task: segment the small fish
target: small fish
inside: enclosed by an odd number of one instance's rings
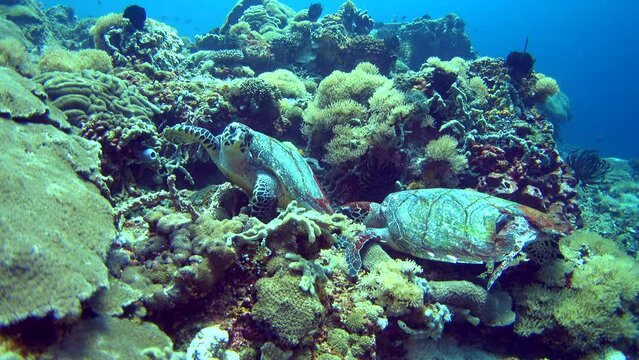
[[[407,17],[405,14],[404,16],[402,16],[400,20],[403,22],[404,21],[408,18]]]

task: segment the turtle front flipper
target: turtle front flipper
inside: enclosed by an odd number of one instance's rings
[[[163,137],[170,142],[179,145],[199,143],[207,150],[212,159],[216,158],[219,148],[219,140],[208,130],[200,127],[183,124],[179,124],[174,126],[166,128],[162,133]]]
[[[278,189],[278,183],[274,176],[261,170],[257,175],[256,181],[254,186],[250,203],[250,215],[264,222],[270,221],[275,215],[278,198],[277,199]]]

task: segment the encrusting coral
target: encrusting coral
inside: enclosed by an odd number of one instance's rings
[[[299,286],[300,278],[289,274],[287,270],[280,270],[273,276],[260,279],[256,282],[258,300],[253,307],[253,316],[258,320],[265,321],[283,343],[290,345],[296,345],[310,342],[325,314],[325,310],[317,295],[302,290]]]
[[[98,290],[108,286],[108,273],[105,263],[107,251],[115,234],[111,207],[95,186],[83,178],[99,172],[99,146],[95,143],[73,135],[66,134],[48,125],[34,124],[24,125],[1,119],[0,128],[2,151],[0,188],[5,206],[0,208],[4,231],[0,243],[2,250],[1,272],[12,276],[2,276],[1,286],[3,290],[0,299],[0,323],[4,326],[32,317],[43,317],[50,315],[55,319],[80,316],[82,312],[81,302],[87,300]]]

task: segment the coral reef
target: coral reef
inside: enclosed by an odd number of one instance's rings
[[[38,67],[41,72],[51,72],[55,71],[68,72],[80,72],[84,70],[94,70],[107,73],[113,69],[111,57],[105,52],[101,50],[87,49],[76,51],[70,51],[59,48],[54,48],[46,51],[40,58],[38,63]]]
[[[556,144],[558,126],[570,118],[570,104],[556,80],[535,70],[535,58],[528,52],[512,52],[506,59],[476,58],[463,20],[454,13],[436,20],[425,15],[408,22],[377,23],[367,11],[346,0],[335,13],[323,14],[319,2],[297,11],[276,0],[239,0],[220,27],[189,40],[136,4],[97,18],[77,18],[71,8],[58,5],[47,8],[33,0],[0,1],[0,182],[4,206],[0,208],[1,247],[0,358],[252,359],[594,358],[636,356],[638,339],[639,163],[600,157],[588,152],[560,153]],[[510,200],[524,215],[500,207],[491,223],[458,222],[460,212],[426,209],[423,202],[378,205],[391,194],[403,190],[466,194],[446,204],[464,204],[477,191]],[[374,236],[390,229],[392,223],[402,232],[401,241]],[[406,210],[401,222],[380,210]],[[493,286],[494,275],[511,266]],[[467,240],[478,235],[484,235],[477,244]],[[539,241],[527,243],[539,229]],[[450,231],[430,235],[435,227]]]
[[[164,71],[170,71],[180,64],[184,59],[183,51],[185,46],[182,40],[178,35],[176,30],[158,21],[151,19],[146,20],[146,26],[142,29],[138,29],[133,26],[128,26],[131,22],[123,18],[121,14],[112,13],[99,18],[91,29],[95,45],[97,49],[106,51],[112,57],[115,64],[121,66],[130,66],[137,67],[140,71],[151,74],[155,74]]]
[[[58,359],[75,359],[82,357],[97,359],[104,359],[106,353],[110,357],[116,356],[122,358],[132,359],[143,358],[163,358],[171,356],[173,344],[170,338],[155,325],[147,322],[139,323],[131,320],[105,317],[99,317],[79,323],[72,329],[65,339],[51,349],[52,355]]]
[[[0,67],[0,117],[17,121],[23,121],[47,123],[64,130],[69,130],[70,125],[67,121],[66,115],[48,101],[46,94],[40,85],[22,76],[10,68]]]

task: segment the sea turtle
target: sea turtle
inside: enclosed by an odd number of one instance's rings
[[[297,200],[299,205],[322,212],[332,213],[332,208],[311,169],[294,145],[287,142],[281,142],[262,133],[253,130],[244,124],[234,122],[227,125],[220,136],[215,136],[205,128],[182,124],[167,128],[162,132],[165,139],[177,144],[185,144],[200,143],[223,174],[233,183],[239,186],[251,195],[250,208],[251,215],[263,221],[270,220],[274,215],[277,206],[284,207],[293,200]]]
[[[393,249],[418,258],[447,262],[476,264],[502,262],[491,275],[487,285],[489,289],[500,274],[520,252],[525,245],[537,239],[539,231],[550,233],[564,233],[570,230],[568,226],[541,212],[513,202],[469,189],[422,189],[396,192],[389,194],[381,204],[360,202],[346,208],[355,215],[362,217],[367,229],[345,247],[351,275],[355,275],[361,267],[361,260],[359,252],[368,240],[377,240]]]

